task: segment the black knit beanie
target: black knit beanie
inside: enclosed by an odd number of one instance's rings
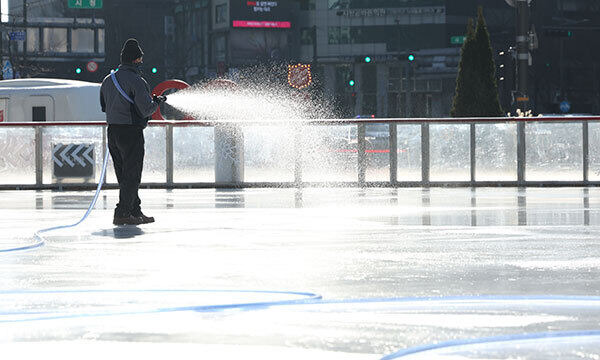
[[[121,53],[121,63],[128,64],[132,64],[134,60],[135,60],[143,56],[143,52],[139,45],[138,40],[131,38],[124,43]]]

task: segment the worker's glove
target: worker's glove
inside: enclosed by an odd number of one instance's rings
[[[166,102],[167,98],[165,95],[153,95],[153,101],[159,104],[165,102]]]

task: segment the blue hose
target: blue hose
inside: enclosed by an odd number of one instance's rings
[[[478,345],[502,343],[532,340],[555,339],[561,338],[596,337],[600,337],[600,330],[588,330],[586,331],[575,331],[553,332],[530,333],[479,338],[455,340],[404,349],[384,357],[380,360],[389,360],[403,358],[415,354],[420,354],[427,355],[428,352],[443,349],[471,345]],[[435,358],[435,354],[431,354],[431,358]]]
[[[0,249],[0,253],[5,253],[28,250],[37,248],[41,247],[45,245],[45,239],[41,234],[61,229],[71,228],[76,226],[83,222],[89,215],[93,209],[96,203],[98,198],[105,178],[108,161],[109,152],[107,144],[101,173],[97,188],[93,200],[88,208],[86,212],[80,220],[75,223],[68,225],[64,225],[47,228],[36,231],[34,235],[35,243],[30,245],[19,247],[3,249]]]
[[[205,305],[199,305],[168,307],[144,310],[120,311],[92,313],[58,314],[52,311],[25,311],[1,312],[0,316],[28,316],[34,315],[36,317],[17,319],[2,320],[0,317],[0,323],[11,323],[47,320],[82,318],[105,316],[114,316],[177,312],[188,311],[204,313],[209,312],[218,312],[232,309],[245,310],[257,310],[275,306],[297,305],[322,299],[320,295],[307,292],[285,291],[251,290],[218,290],[168,289],[162,290],[158,289],[126,290],[120,290],[95,289],[91,290],[16,290],[0,291],[0,295],[11,295],[54,294],[81,294],[90,293],[94,294],[111,293],[210,293],[239,294],[252,294],[283,295],[298,296],[298,298],[287,300],[229,303]]]

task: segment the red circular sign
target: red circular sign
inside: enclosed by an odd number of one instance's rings
[[[97,71],[99,67],[97,62],[93,61],[89,61],[86,66],[87,70],[92,73]]]
[[[189,87],[190,85],[183,81],[179,80],[167,80],[157,85],[153,90],[153,95],[162,95],[166,91],[172,89],[182,90]],[[152,120],[165,120],[162,115],[159,107],[156,111],[152,116]],[[187,116],[182,120],[193,120],[192,117]]]

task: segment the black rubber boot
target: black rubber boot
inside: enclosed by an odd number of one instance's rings
[[[155,220],[154,217],[150,217],[145,215],[140,211],[142,210],[137,210],[132,212],[133,215],[142,219],[142,224],[152,223],[156,221]]]
[[[131,215],[130,215],[126,217],[114,217],[113,222],[114,225],[139,225],[144,223],[142,218]]]

